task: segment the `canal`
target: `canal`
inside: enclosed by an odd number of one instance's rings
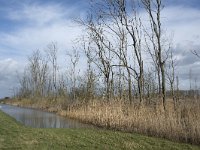
[[[4,112],[17,120],[26,126],[37,128],[95,128],[91,125],[85,124],[78,122],[80,121],[75,120],[60,116],[56,114],[42,111],[40,110],[28,108],[25,108],[14,106],[2,104],[0,104],[0,110]]]

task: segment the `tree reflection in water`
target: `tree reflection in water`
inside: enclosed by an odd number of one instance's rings
[[[4,112],[8,114],[12,117],[26,126],[28,126],[36,128],[95,128],[91,125],[89,125],[81,123],[75,120],[59,116],[55,114],[38,110],[34,109],[24,108],[7,105],[1,104],[0,107],[0,109]]]

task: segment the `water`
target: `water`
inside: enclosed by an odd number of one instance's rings
[[[0,104],[0,110],[1,110],[17,120],[26,126],[28,126],[36,128],[93,128],[93,126],[86,124],[81,123],[76,120],[71,119],[64,117],[59,116],[53,113],[46,112],[34,109],[24,108],[13,106],[2,104]]]

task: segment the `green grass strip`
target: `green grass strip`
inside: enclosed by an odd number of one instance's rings
[[[0,112],[0,149],[3,150],[9,150],[9,149],[13,150],[24,149],[24,150],[31,149],[51,150],[52,149],[59,150],[68,149],[73,150],[82,149],[80,150],[87,149],[89,150],[94,149],[98,149],[107,150],[105,149],[114,150],[121,149],[150,150],[154,150],[158,149],[163,150],[186,150],[190,149],[199,150],[200,148],[199,146],[192,145],[180,143],[177,143],[162,139],[144,136],[136,134],[118,132],[100,129],[41,129],[26,127],[19,123],[17,121],[1,111]]]

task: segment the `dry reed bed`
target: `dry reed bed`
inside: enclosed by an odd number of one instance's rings
[[[167,108],[165,112],[159,104],[154,106],[154,107],[147,105],[140,106],[124,104],[125,103],[117,101],[109,102],[102,102],[96,101],[83,105],[84,104],[75,105],[68,107],[67,114],[68,117],[78,119],[84,122],[91,123],[95,125],[104,127],[123,131],[134,132],[140,133],[152,136],[161,137],[173,140],[179,141],[196,144],[200,144],[200,111],[199,113],[200,104],[196,102],[193,103],[189,102],[182,102],[175,111],[171,103],[168,103]]]

